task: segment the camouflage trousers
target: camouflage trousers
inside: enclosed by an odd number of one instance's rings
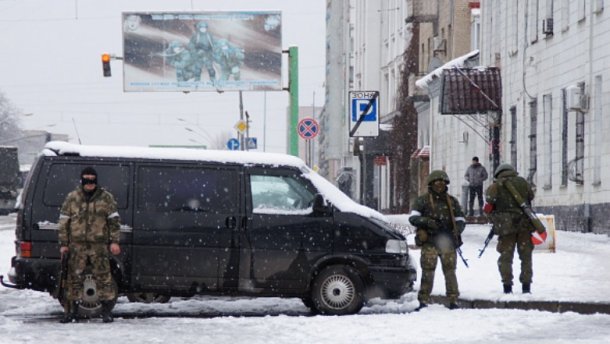
[[[85,277],[83,273],[89,265],[89,271],[96,284],[96,291],[100,301],[112,300],[116,298],[116,289],[112,279],[107,245],[103,244],[70,244],[70,258],[68,264],[68,279],[66,295],[67,300],[71,302],[81,300],[83,296],[83,288]]]
[[[520,283],[525,284],[531,284],[533,275],[532,264],[532,254],[534,246],[531,240],[531,235],[529,231],[520,231],[520,232],[499,236],[497,246],[497,250],[500,254],[498,261],[498,265],[503,285],[513,285],[513,275],[512,268],[515,248],[516,246],[521,263]]]
[[[445,251],[441,251],[430,243],[425,243],[422,247],[420,261],[422,271],[422,275],[420,289],[418,295],[418,300],[422,303],[430,303],[430,295],[433,288],[435,271],[439,257],[440,258],[442,270],[445,277],[446,296],[449,298],[449,302],[457,302],[459,295],[458,284],[456,275],[457,257],[455,249],[449,249]]]

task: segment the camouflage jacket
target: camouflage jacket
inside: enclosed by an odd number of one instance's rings
[[[463,212],[457,199],[445,192],[441,193],[434,192],[430,187],[428,192],[418,197],[412,206],[412,210],[409,219],[410,223],[418,228],[426,230],[430,234],[434,235],[436,231],[440,231],[453,232],[453,222],[448,203],[448,199],[451,203],[453,211],[453,216],[456,222],[457,234],[461,234],[465,227],[465,221]],[[437,228],[432,227],[430,222],[435,222]]]
[[[102,188],[98,187],[88,202],[84,191],[79,187],[68,194],[61,208],[59,222],[59,242],[61,246],[67,246],[71,243],[85,243],[100,244],[119,243],[120,229],[120,220],[117,208],[117,204],[112,195]]]
[[[492,205],[493,209],[490,216],[494,226],[494,232],[498,235],[504,235],[514,233],[521,231],[529,231],[533,230],[533,226],[511,193],[503,184],[507,182],[512,184],[523,199],[530,203],[534,198],[534,193],[528,182],[514,171],[504,171],[498,174],[493,184],[489,186],[486,192],[486,202]]]

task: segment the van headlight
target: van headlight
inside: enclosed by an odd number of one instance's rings
[[[407,244],[406,240],[397,240],[391,239],[386,242],[386,247],[385,249],[386,253],[399,254],[406,254],[407,252]]]

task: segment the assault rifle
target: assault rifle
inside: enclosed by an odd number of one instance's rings
[[[543,224],[533,211],[529,203],[524,200],[519,193],[511,183],[506,180],[503,184],[508,190],[519,205],[523,212],[528,218],[538,233],[542,233],[546,231],[546,229]]]
[[[457,247],[459,248],[456,248],[456,251],[464,264],[468,269],[469,267],[469,266],[467,262],[467,259],[464,258],[462,252],[461,248]]]
[[[482,249],[479,249],[479,252],[478,259],[479,257],[480,259],[489,243],[492,239],[494,235],[493,227],[492,227],[485,240],[484,245]]]
[[[59,275],[57,281],[57,285],[54,291],[53,296],[61,300],[64,296],[64,291],[67,285],[68,275],[68,264],[70,252],[65,252],[67,253],[62,254],[61,261],[61,266]]]

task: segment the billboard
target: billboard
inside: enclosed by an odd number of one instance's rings
[[[125,92],[194,91],[238,91],[282,90],[281,80],[282,60],[281,11],[253,11],[219,12],[149,12],[145,13],[127,12],[122,14],[123,34],[124,77],[124,88]]]

